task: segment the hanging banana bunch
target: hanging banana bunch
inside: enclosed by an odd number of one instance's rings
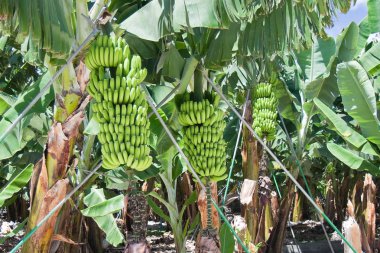
[[[226,166],[225,162],[226,158],[226,144],[223,138],[223,134],[226,124],[224,120],[224,113],[219,107],[220,98],[217,94],[206,91],[203,96],[203,100],[198,102],[194,101],[194,93],[187,93],[183,95],[179,109],[179,114],[178,118],[179,122],[183,127],[183,133],[184,151],[191,164],[204,183],[206,183],[208,180],[216,182],[226,178]]]
[[[254,87],[253,92],[253,128],[260,138],[266,137],[267,140],[273,140],[275,137],[277,113],[277,106],[278,102],[276,97],[272,89],[272,84],[266,83],[260,83]]]
[[[103,161],[103,167],[107,169],[113,169],[122,165],[140,171],[147,169],[152,164],[152,157],[149,156],[150,150],[148,143],[150,132],[149,128],[150,124],[147,118],[148,105],[146,101],[145,96],[139,85],[143,81],[147,74],[147,70],[141,68],[141,57],[131,54],[129,47],[124,39],[105,36],[98,36],[91,47],[85,59],[86,66],[91,70],[90,81],[87,87],[89,93],[97,101],[91,106],[96,119],[100,124],[100,131],[98,138],[103,147],[101,149]]]

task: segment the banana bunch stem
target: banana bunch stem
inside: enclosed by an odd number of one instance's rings
[[[198,68],[200,67],[198,66],[194,73],[194,95],[195,101],[199,102],[203,100],[203,77],[202,70]]]
[[[212,200],[211,187],[211,183],[208,178],[205,187],[206,187],[206,191],[207,209],[207,229],[213,229],[212,224],[212,203],[211,198]]]

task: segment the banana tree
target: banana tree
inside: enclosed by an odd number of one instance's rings
[[[30,193],[31,212],[29,218],[27,231],[31,231],[37,224],[58,202],[62,200],[71,187],[67,178],[67,172],[71,165],[73,152],[79,131],[79,127],[84,119],[84,110],[89,100],[84,96],[86,81],[86,71],[83,64],[77,64],[77,69],[70,61],[61,75],[54,84],[55,102],[53,123],[48,135],[47,148],[42,157],[35,165],[31,182]],[[87,1],[68,1],[50,4],[34,1],[22,2],[6,1],[2,7],[2,19],[1,24],[4,32],[18,33],[17,42],[24,43],[25,59],[36,64],[44,64],[47,70],[46,79],[52,76],[71,54],[73,45],[79,45],[92,30],[89,21],[84,17],[88,16]],[[51,245],[52,237],[57,228],[55,224],[59,213],[55,213],[25,244],[22,252],[33,252],[48,251]]]
[[[32,165],[39,157],[38,153],[42,148],[46,140],[45,135],[50,124],[48,115],[51,113],[49,106],[53,98],[53,93],[49,92],[44,98],[46,102],[35,108],[25,117],[24,121],[17,125],[9,135],[5,137],[1,144],[0,158],[2,166],[0,173],[1,177],[0,204],[3,208],[7,208],[7,214],[13,221],[20,218],[26,218],[27,213],[23,212],[27,209],[26,202],[27,198],[24,189],[30,179],[32,170]],[[0,81],[1,85],[0,100],[0,114],[2,118],[0,122],[0,129],[3,134],[20,112],[20,108],[25,108],[28,98],[35,96],[46,82],[46,78],[39,78],[39,68],[26,62],[22,56],[21,51],[15,40],[14,35],[8,36],[5,35],[0,38],[1,43],[0,48],[1,53],[0,62]],[[19,152],[18,158],[13,156]]]
[[[356,219],[360,228],[362,249],[367,252],[374,252],[376,248],[373,232],[376,226],[376,221],[373,219],[374,215],[374,197],[376,193],[376,187],[372,179],[379,177],[380,173],[379,160],[379,141],[378,137],[379,121],[376,103],[376,93],[378,93],[374,81],[377,77],[379,73],[377,69],[380,64],[375,52],[379,45],[378,43],[370,43],[367,47],[363,49],[359,55],[355,59],[342,62],[337,65],[337,83],[342,100],[342,107],[330,109],[327,105],[318,99],[314,99],[314,103],[322,117],[326,119],[329,125],[339,136],[345,142],[328,143],[327,147],[330,153],[335,157],[343,164],[353,170],[358,171],[358,175],[351,201],[353,207],[355,211],[350,214],[351,218]],[[362,196],[363,200],[359,202],[357,198]],[[367,172],[365,176],[361,172]]]
[[[263,3],[256,3],[248,7],[236,1],[216,1],[216,12],[212,3],[195,1],[190,3],[172,2],[161,4],[157,1],[152,1],[146,4],[137,12],[123,20],[118,20],[121,24],[121,28],[145,41],[159,41],[163,38],[170,41],[176,33],[177,37],[176,45],[186,45],[189,52],[190,58],[194,58],[198,61],[201,59],[207,69],[218,69],[231,60],[235,50],[244,57],[248,56],[257,59],[265,58],[287,47],[302,48],[311,44],[311,36],[312,32],[323,34],[323,26],[331,22],[331,18],[334,14],[334,8],[323,2],[317,5],[313,3],[292,3],[285,1],[281,1],[275,4]],[[343,12],[349,9],[349,3],[340,0],[337,5]],[[196,15],[196,8],[204,10],[210,15]],[[129,6],[120,7],[120,12],[127,16]],[[307,19],[312,21],[313,26],[305,25]],[[305,10],[319,10],[317,14]],[[255,233],[251,227],[251,233],[254,237]],[[227,27],[231,28],[228,30],[219,30]],[[148,30],[145,24],[151,24]],[[120,1],[113,1],[117,6]],[[290,14],[294,10],[295,16]],[[247,25],[241,26],[245,21]],[[302,29],[296,28],[302,25]],[[257,36],[258,32],[263,36]],[[238,47],[233,49],[234,44]],[[266,51],[266,55],[261,54]]]
[[[314,159],[313,154],[309,152],[309,148],[318,143],[318,135],[313,132],[313,125],[318,122],[311,120],[317,111],[312,100],[316,98],[331,106],[338,95],[338,88],[336,82],[336,64],[344,57],[353,57],[352,50],[351,51],[346,48],[355,37],[352,32],[358,27],[352,26],[337,38],[337,43],[331,38],[323,39],[315,38],[311,48],[294,54],[293,61],[295,63],[291,69],[284,64],[279,70],[281,78],[276,84],[277,96],[279,100],[279,112],[284,119],[290,120],[289,122],[285,121],[285,127],[293,130],[289,131],[290,136],[298,136],[294,140],[287,138],[287,143],[291,152],[292,161],[289,161],[288,166],[296,177],[301,173],[302,177],[302,181],[307,180],[303,170],[299,170],[299,166],[304,169]],[[293,217],[300,217],[302,212],[302,197],[294,189],[291,183],[288,183],[286,188],[284,197],[280,206],[280,222],[272,234],[270,240],[275,244],[270,250],[279,250],[283,240],[283,236],[292,203],[296,201],[294,204]],[[305,185],[311,183],[305,181]]]
[[[340,118],[336,116],[332,118],[333,113],[327,110],[330,106],[336,106],[335,101],[340,94],[343,100],[343,104],[350,103],[351,108],[369,108],[366,106],[352,106],[360,102],[356,101],[359,91],[355,91],[355,101],[347,102],[353,98],[353,87],[349,88],[348,83],[352,84],[354,80],[366,80],[365,75],[359,66],[353,62],[349,62],[358,54],[357,44],[359,29],[356,24],[351,24],[337,38],[336,43],[331,38],[327,40],[316,39],[314,44],[311,50],[296,54],[296,59],[295,82],[290,87],[288,84],[289,90],[295,84],[299,94],[294,94],[300,98],[301,112],[300,119],[295,126],[298,132],[296,144],[295,148],[297,157],[301,164],[307,159],[307,147],[315,141],[315,133],[311,136],[311,126],[317,122],[315,118],[313,123],[312,117],[322,109],[325,117],[329,115],[329,122],[334,122],[333,124],[339,129],[337,134],[349,141],[351,145],[373,155],[375,153],[370,145],[364,137],[359,138],[357,133],[347,128]],[[340,159],[347,165],[353,165],[352,161],[348,163],[349,158],[348,153],[344,153],[340,146],[335,144],[328,144],[327,149]],[[294,121],[294,117],[288,112],[292,112],[291,107],[285,106],[286,99],[280,100],[279,110],[283,117]],[[376,128],[377,121],[372,105],[372,110],[370,114],[366,113],[365,115],[372,115],[372,120],[366,120]],[[377,173],[376,167],[371,166],[367,167],[373,173]],[[294,101],[295,96],[286,96],[288,101]],[[284,212],[283,220],[287,218],[289,212]],[[370,100],[375,96],[372,89],[372,95],[368,96]],[[289,78],[283,68],[284,78]],[[356,163],[355,169],[359,168],[360,163]],[[352,95],[350,98],[346,97],[347,92]],[[367,132],[370,137],[374,135],[369,132]],[[372,138],[373,142],[376,143],[376,138]],[[344,202],[348,196],[343,196]],[[372,87],[368,83],[366,87]],[[296,163],[292,166],[296,169]],[[336,135],[329,137],[336,138]],[[351,81],[346,79],[351,77]],[[354,82],[356,86],[358,81]],[[286,94],[290,94],[287,90]],[[364,99],[362,103],[366,103]],[[341,217],[344,215],[337,215]]]

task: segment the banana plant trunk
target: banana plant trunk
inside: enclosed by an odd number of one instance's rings
[[[272,192],[272,183],[269,176],[268,167],[269,159],[267,153],[263,147],[256,141],[254,137],[248,129],[244,126],[243,131],[242,160],[244,178],[255,182],[255,188],[252,195],[252,200],[242,207],[242,215],[245,219],[247,226],[247,236],[246,240],[250,242],[250,247],[259,244],[264,245],[259,248],[258,252],[264,252],[266,243],[269,237],[274,224],[273,220],[277,215],[277,211],[272,208],[277,206],[277,201],[276,194]],[[252,113],[252,105],[251,101],[247,101],[245,110],[246,112],[245,119],[249,124],[253,124]],[[266,144],[266,139],[264,136],[264,141]]]
[[[211,252],[216,253],[220,252],[220,241],[218,233],[220,225],[219,220],[219,216],[218,212],[211,202],[211,197],[218,204],[217,186],[216,182],[208,182],[206,186],[209,189],[203,190],[198,183],[197,185],[198,193],[198,201],[197,201],[201,219],[201,225],[202,231],[198,235],[196,243],[196,253],[202,253]]]
[[[67,66],[63,72],[58,82],[54,86],[56,97],[54,120],[48,134],[48,141],[45,150],[41,159],[35,164],[30,187],[30,211],[27,228],[27,233],[31,231],[65,196],[71,188],[67,176],[67,171],[71,168],[73,150],[79,134],[79,128],[85,116],[84,110],[90,99],[84,96],[86,69],[83,64],[80,64],[76,73],[72,65]],[[22,250],[23,253],[42,252],[49,252],[51,245],[53,236],[56,232],[56,222],[61,210],[57,210],[30,238],[25,244]],[[77,80],[81,80],[79,84]]]
[[[292,181],[288,179],[286,186],[286,193],[283,197],[281,201],[278,217],[278,223],[274,225],[273,230],[270,235],[266,252],[269,253],[275,253],[282,252],[282,249],[285,237],[286,231],[286,227],[288,222],[288,218],[290,213],[292,204],[295,196],[294,185]]]
[[[254,137],[250,132],[249,129],[244,126],[243,129],[243,141],[241,154],[242,156],[242,165],[243,175],[244,179],[248,179],[256,182],[256,187],[253,193],[252,200],[248,206],[244,205],[242,209],[242,217],[244,217],[247,225],[247,230],[249,234],[250,238],[246,238],[251,242],[254,242],[256,238],[257,233],[257,228],[259,221],[259,199],[258,188],[257,183],[259,179],[259,159],[258,146],[257,142]],[[252,104],[250,100],[246,104],[246,112],[244,117],[246,121],[251,125],[253,121],[252,116]]]
[[[336,196],[338,195],[337,186],[337,181],[335,177],[335,170],[332,169],[331,171],[328,171],[326,178],[326,184],[327,182],[326,189],[326,197],[325,212],[327,216],[330,220],[335,221],[336,219],[336,215],[338,211],[337,208],[337,201]]]
[[[362,250],[365,252],[371,253],[376,252],[376,244],[375,240],[376,228],[376,213],[375,209],[376,201],[376,187],[370,174],[365,174],[364,179],[359,178],[356,183],[352,196],[352,208],[349,206],[348,210],[353,209],[349,213],[357,222],[358,226],[360,230]]]
[[[148,206],[145,195],[141,190],[137,188],[137,182],[131,182],[131,187],[129,195],[127,201],[127,220],[128,220],[126,232],[127,243],[125,248],[124,253],[150,253],[151,251],[150,246],[146,239],[147,232],[148,214]]]

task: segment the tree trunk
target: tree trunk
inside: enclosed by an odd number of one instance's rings
[[[259,252],[265,252],[266,245],[266,241],[269,239],[271,231],[273,227],[273,222],[271,202],[272,194],[271,196],[272,190],[272,183],[268,175],[268,165],[269,159],[266,150],[262,149],[260,162],[259,163],[259,192],[258,190],[259,196],[259,224],[256,237],[254,243],[257,244],[261,243],[263,246],[259,248]],[[264,141],[266,144],[266,140],[264,137]]]
[[[218,212],[215,207],[211,203],[211,197],[218,204],[217,185],[214,181],[213,183],[206,184],[206,187],[209,187],[206,192],[197,184],[198,194],[198,208],[200,213],[201,219],[201,224],[202,232],[198,234],[196,245],[196,252],[199,253],[213,252],[216,253],[220,252],[220,241],[218,233],[220,225],[219,220],[219,216]]]
[[[96,223],[93,218],[87,218],[86,216],[85,221],[86,222],[88,229],[88,234],[87,239],[88,237],[88,243],[93,253],[101,253],[105,252],[103,251],[102,238],[103,240],[102,234],[103,232],[101,231]]]
[[[362,246],[361,237],[362,239],[360,228],[358,224],[355,219],[355,213],[353,205],[350,200],[349,202],[348,200],[347,208],[348,218],[347,220],[343,222],[342,227],[345,236],[347,240],[353,247],[356,251],[357,252],[362,252]],[[344,252],[347,253],[353,253],[353,252],[349,246],[345,243],[344,246]]]
[[[241,154],[242,156],[242,162],[243,178],[252,180],[258,183],[259,177],[259,160],[257,144],[253,136],[247,128],[243,125],[243,141]],[[250,241],[254,242],[257,236],[256,232],[259,221],[259,202],[258,187],[257,185],[254,191],[251,204],[247,206],[243,206],[241,215],[244,217],[247,225],[247,229],[250,236]],[[245,120],[250,124],[252,124],[252,110],[251,101],[250,100],[246,102]]]
[[[268,165],[269,159],[266,151],[254,138],[250,131],[244,126],[243,131],[242,160],[244,179],[248,179],[256,182],[251,201],[247,205],[243,205],[242,214],[246,221],[248,233],[251,238],[246,238],[254,245],[261,243],[262,246],[259,250],[259,252],[264,252],[266,248],[266,242],[269,238],[274,225],[273,220],[273,215],[277,213],[272,211],[272,183],[268,171]],[[252,110],[251,101],[247,101],[245,111],[245,120],[250,124],[252,124]],[[266,143],[266,138],[264,138],[264,143]]]
[[[185,201],[191,194],[194,190],[194,183],[191,177],[188,172],[184,172],[181,177],[180,180],[180,187],[179,195],[181,196],[177,196],[182,200],[178,202],[182,204],[179,206],[183,205]],[[190,219],[190,224],[192,223],[197,213],[197,207],[195,203],[186,207],[186,215],[184,216],[184,220]]]
[[[364,182],[363,203],[363,207],[364,211],[363,215],[364,221],[363,223],[364,231],[366,234],[369,246],[374,253],[376,248],[375,242],[376,244],[376,213],[375,209],[376,203],[376,186],[373,181],[371,174],[366,174]]]
[[[342,181],[339,185],[336,190],[337,194],[335,195],[337,208],[337,227],[341,227],[346,213],[346,209],[349,191],[350,183],[350,177],[347,172],[344,177]]]
[[[82,100],[84,91],[75,80],[75,73],[72,65],[66,67],[62,75],[61,80],[60,93],[56,93],[56,108],[54,116],[55,120],[48,134],[48,140],[44,154],[40,161],[35,164],[30,187],[30,200],[31,206],[27,228],[27,232],[31,231],[65,196],[69,188],[69,181],[66,176],[67,171],[70,166],[73,151],[79,132],[79,127],[85,115],[84,110],[89,100],[88,97]],[[54,233],[57,219],[60,210],[57,210],[30,238],[25,244],[22,250],[23,253],[42,252],[48,252],[50,247],[53,234]],[[77,76],[82,78],[86,73],[86,69],[82,63],[78,68]],[[62,219],[69,218],[64,216]]]
[[[376,247],[375,243],[376,219],[375,207],[376,203],[376,186],[374,183],[370,174],[366,174],[364,180],[359,179],[356,183],[354,189],[351,202],[349,202],[349,214],[356,220],[358,228],[360,229],[361,241],[361,246],[364,252],[370,253],[375,252]]]
[[[324,209],[327,216],[331,221],[335,221],[336,220],[337,206],[336,195],[339,193],[335,191],[337,187],[336,188],[335,170],[334,170],[330,172],[329,171],[326,177],[326,200],[325,207]]]
[[[279,214],[279,223],[275,224],[272,232],[268,241],[267,253],[275,253],[282,252],[283,243],[285,238],[286,232],[286,228],[290,211],[291,209],[291,205],[293,202],[295,194],[293,182],[289,179],[286,185],[286,193],[283,198],[281,202]]]
[[[136,188],[131,187],[131,190],[128,198],[127,205],[127,209],[128,223],[126,234],[126,241],[127,241],[124,253],[150,253],[151,251],[150,247],[146,239],[147,228],[148,218],[148,205],[144,193]],[[132,181],[132,187],[134,184]]]
[[[302,220],[303,218],[303,195],[300,191],[296,189],[295,193],[293,209],[292,216],[292,221],[294,222],[298,222]]]

